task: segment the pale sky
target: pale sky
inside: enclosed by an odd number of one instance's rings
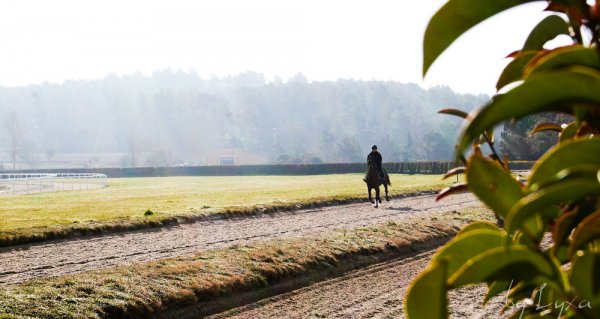
[[[424,81],[421,75],[423,34],[428,20],[446,0],[407,1],[403,0],[309,0],[297,1],[275,0],[164,0],[137,1],[111,0],[96,1],[74,0],[0,0],[0,86],[17,86],[45,82],[59,83],[69,79],[100,79],[111,73],[128,74],[139,72],[146,74],[165,68],[188,71],[193,70],[202,77],[233,75],[246,71],[262,72],[269,79],[279,77],[284,80],[300,72],[310,80],[334,80],[341,78],[388,80],[417,83],[425,87],[441,84],[463,93],[494,93],[495,82],[506,62],[504,56],[522,46],[529,30],[544,16],[541,12],[546,3],[542,1],[523,6],[491,19],[461,38],[436,62]]]

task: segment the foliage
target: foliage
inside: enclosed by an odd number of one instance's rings
[[[507,155],[510,159],[517,160],[537,160],[551,147],[557,143],[560,125],[572,121],[570,117],[563,114],[555,113],[545,113],[528,116],[517,121],[505,124],[503,132],[501,133],[500,152]],[[531,135],[533,129],[541,125],[548,125],[552,124],[556,125],[557,130],[546,129],[538,134]]]
[[[346,136],[336,143],[335,148],[336,148],[336,152],[340,157],[343,162],[362,162],[363,158],[360,145],[355,137]]]
[[[288,154],[291,159],[311,153],[325,162],[363,161],[373,144],[378,144],[386,161],[449,160],[451,155],[446,152],[442,156],[420,151],[420,147],[413,147],[406,158],[400,154],[406,150],[408,133],[418,145],[427,133],[446,123],[454,123],[455,119],[434,116],[438,104],[461,105],[470,110],[490,98],[483,95],[458,94],[445,87],[424,89],[416,85],[395,82],[342,80],[327,82],[291,80],[287,82],[267,82],[261,74],[248,73],[233,77],[204,79],[195,74],[165,70],[151,75],[111,76],[101,80],[87,81],[68,81],[60,85],[46,84],[16,88],[0,88],[0,126],[12,107],[21,121],[22,138],[19,147],[29,146],[30,159],[35,160],[34,153],[39,153],[37,166],[69,167],[78,166],[95,154],[100,157],[99,167],[161,166],[187,163],[202,165],[207,155],[216,149],[238,148],[262,155],[273,161],[281,154]],[[4,128],[0,128],[0,149],[9,149],[10,142]],[[444,147],[452,147],[457,130],[439,132],[452,140],[443,140]],[[56,154],[48,159],[46,149],[50,149]],[[17,166],[27,159],[19,154]],[[0,152],[0,159],[9,153]]]
[[[5,127],[9,142],[8,145],[8,151],[12,164],[12,170],[14,171],[16,167],[17,158],[21,155],[22,151],[22,144],[23,134],[19,119],[16,112],[11,109],[8,113],[4,120],[4,127]]]
[[[445,318],[447,314],[447,291],[467,285],[485,283],[489,290],[484,302],[501,293],[506,297],[504,310],[516,318],[600,318],[600,137],[600,21],[598,1],[570,0],[549,0],[547,11],[554,13],[540,22],[530,34],[523,48],[511,54],[513,61],[506,68],[498,82],[498,90],[511,83],[518,82],[513,88],[495,96],[489,103],[466,118],[457,146],[458,155],[465,162],[466,184],[456,185],[441,193],[440,198],[467,187],[493,210],[503,228],[486,223],[476,222],[463,229],[454,239],[438,251],[431,264],[415,281],[409,290],[406,301],[406,311],[409,318]],[[559,131],[559,141],[538,160],[525,183],[516,180],[506,167],[506,160],[498,157],[489,131],[506,120],[517,120],[532,116],[538,116],[545,112],[560,112],[572,116],[573,121],[565,126],[543,123],[532,129],[533,133],[549,130]],[[427,29],[424,50],[426,71],[435,60],[456,38],[481,21],[502,11],[532,1],[522,0],[503,0],[482,2],[477,0],[450,0],[432,18]],[[564,47],[550,48],[545,46],[548,41],[567,32],[573,43]],[[480,146],[485,143],[489,145],[492,153],[489,157],[484,155]],[[463,155],[471,145],[472,153],[468,156]],[[546,233],[551,233],[551,240],[544,240]],[[466,117],[458,111],[446,112]]]

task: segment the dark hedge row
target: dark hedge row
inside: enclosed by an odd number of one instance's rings
[[[135,177],[193,176],[233,176],[256,175],[308,175],[331,174],[362,173],[366,172],[366,164],[360,163],[331,163],[329,164],[283,165],[251,165],[229,166],[201,166],[179,167],[152,167],[118,168],[68,169],[53,170],[17,171],[21,173],[98,173],[105,174],[110,178]],[[455,167],[456,163],[451,161],[432,161],[428,162],[402,162],[384,163],[384,167],[389,173],[406,174],[442,174]],[[520,162],[511,163],[511,169],[522,170],[529,169],[534,162]]]

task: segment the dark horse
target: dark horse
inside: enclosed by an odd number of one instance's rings
[[[379,186],[383,184],[385,189],[385,197],[387,201],[389,201],[388,190],[388,186],[392,186],[388,174],[384,171],[384,181],[380,178],[378,170],[373,163],[368,163],[368,171],[366,175],[365,181],[367,184],[368,190],[369,200],[373,204],[375,204],[376,209],[381,201],[380,196],[380,191]],[[371,191],[374,188],[376,192],[375,197],[375,202],[372,198]]]

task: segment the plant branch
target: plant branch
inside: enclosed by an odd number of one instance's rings
[[[493,154],[498,162],[504,167],[504,163],[500,157],[493,144],[488,136],[486,132],[484,132],[483,135]]]

